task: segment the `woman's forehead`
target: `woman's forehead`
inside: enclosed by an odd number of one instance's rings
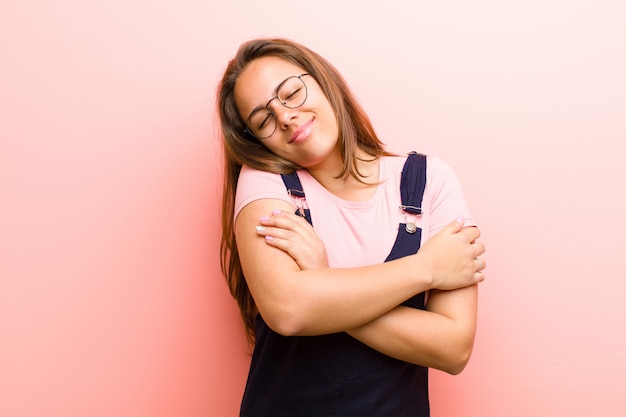
[[[262,57],[250,62],[242,72],[237,81],[238,84],[244,84],[248,83],[255,84],[267,83],[272,84],[271,88],[274,88],[287,77],[295,75],[300,75],[305,70],[294,63],[278,57]]]
[[[291,62],[281,58],[271,56],[256,59],[249,63],[240,74],[235,84],[234,94],[236,103],[241,113],[245,113],[258,105],[262,105],[276,93],[276,89],[282,81],[291,76],[299,75],[305,71],[300,67]]]

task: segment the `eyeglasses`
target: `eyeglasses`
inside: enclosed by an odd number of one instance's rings
[[[303,74],[289,77],[279,84],[276,95],[269,100],[265,106],[254,110],[250,115],[246,121],[246,128],[243,130],[258,139],[265,139],[273,135],[277,126],[277,121],[275,113],[268,107],[273,100],[278,99],[278,102],[285,107],[292,109],[302,106],[305,102],[308,94],[306,85],[302,79],[302,77],[309,74],[305,73]]]

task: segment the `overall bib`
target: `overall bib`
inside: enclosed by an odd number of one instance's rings
[[[367,346],[344,332],[319,336],[301,336],[285,337],[271,330],[259,314],[256,319],[256,341],[247,383],[241,406],[240,417],[429,417],[428,382],[428,369],[389,357]],[[421,215],[421,204],[426,181],[426,156],[411,152],[403,168],[401,183],[402,210],[415,215]],[[386,262],[416,253],[420,247],[421,230],[412,223],[400,223],[396,240]],[[289,194],[302,199],[305,195],[296,172],[282,176]],[[421,293],[405,301],[403,305],[421,309],[425,309],[425,294]],[[297,213],[301,214],[311,223],[310,210],[298,209]]]

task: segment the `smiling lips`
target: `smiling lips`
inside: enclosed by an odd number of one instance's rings
[[[310,120],[306,122],[296,130],[290,138],[288,143],[295,143],[300,142],[304,140],[308,137],[311,132],[312,124],[314,119],[310,119]]]

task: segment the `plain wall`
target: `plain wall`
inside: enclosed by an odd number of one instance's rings
[[[389,149],[400,152],[415,150],[439,156],[456,169],[487,244],[487,280],[480,288],[479,328],[473,358],[463,374],[453,377],[432,370],[432,417],[617,416],[625,415],[626,349],[625,319],[626,177],[626,3],[619,0],[438,1],[287,1],[3,0],[0,4],[0,411],[1,417],[236,416],[250,359],[235,303],[228,294],[219,266],[221,164],[215,126],[214,95],[222,71],[240,43],[255,36],[285,36],[306,44],[332,61],[352,86]]]

